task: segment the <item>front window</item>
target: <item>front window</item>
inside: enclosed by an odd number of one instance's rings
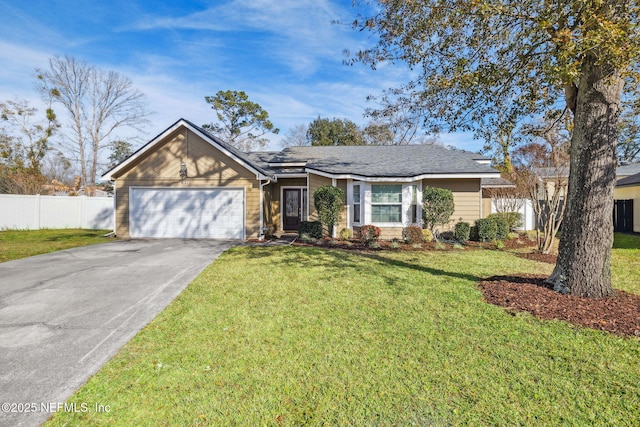
[[[360,189],[360,185],[354,185],[353,188],[353,222],[356,223],[360,223],[361,213]]]
[[[402,223],[402,185],[371,185],[372,204],[371,217],[373,223]]]
[[[411,188],[412,195],[411,212],[411,223],[413,224],[417,224],[418,220],[418,214],[417,193],[417,185],[412,185]]]

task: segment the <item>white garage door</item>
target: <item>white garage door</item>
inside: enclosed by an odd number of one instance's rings
[[[183,189],[131,188],[130,193],[130,234],[132,238],[148,237],[153,238],[201,238],[244,239],[244,197],[242,189]]]

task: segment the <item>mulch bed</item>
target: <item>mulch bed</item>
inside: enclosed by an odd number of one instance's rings
[[[553,254],[545,254],[537,252],[532,252],[530,253],[516,253],[515,255],[519,257],[535,261],[538,261],[552,264],[556,264],[557,260],[557,255]]]
[[[521,274],[517,276],[495,276],[479,283],[481,289],[487,302],[500,306],[511,312],[523,311],[528,312],[541,319],[557,319],[569,322],[573,324],[609,332],[619,336],[634,337],[640,337],[640,295],[631,294],[620,290],[616,290],[616,296],[602,299],[594,299],[561,294],[554,291],[550,285],[545,283],[546,276]]]

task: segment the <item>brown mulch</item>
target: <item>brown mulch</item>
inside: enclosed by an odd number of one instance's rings
[[[610,298],[596,299],[565,295],[555,292],[550,285],[545,283],[546,276],[521,274],[517,276],[495,276],[479,283],[481,289],[487,302],[500,306],[511,312],[523,311],[528,312],[541,319],[558,319],[577,325],[609,332],[619,336],[640,337],[640,295],[631,294],[620,290],[616,290],[616,295]]]
[[[557,255],[553,254],[545,254],[537,252],[531,252],[529,253],[516,253],[515,255],[519,257],[535,261],[545,262],[551,264],[556,264],[557,260]]]

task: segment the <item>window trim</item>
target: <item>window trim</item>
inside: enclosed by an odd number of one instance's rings
[[[362,206],[362,192],[363,186],[359,183],[352,185],[352,204],[351,202],[353,214],[352,219],[353,224],[359,226],[362,224],[362,215],[363,211]],[[356,215],[356,205],[358,208],[358,215]],[[358,199],[356,203],[356,201],[356,194]],[[356,191],[356,186],[358,190]]]
[[[381,183],[379,184],[371,184],[370,188],[371,188],[371,219],[372,224],[387,226],[387,227],[394,226],[399,224],[402,225],[403,221],[403,195],[404,185],[401,183]],[[374,202],[373,199],[374,187],[383,187],[381,186],[394,187],[399,187],[400,202]],[[375,206],[392,206],[400,208],[400,216],[399,221],[373,221],[373,211]]]

